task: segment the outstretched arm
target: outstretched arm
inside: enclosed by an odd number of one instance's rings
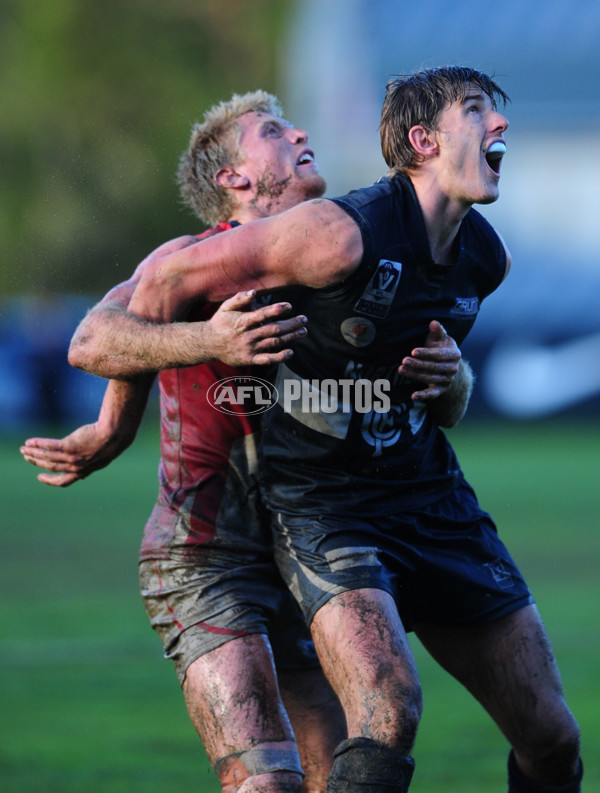
[[[246,290],[269,291],[280,286],[301,285],[317,288],[334,284],[344,279],[356,269],[363,255],[363,243],[359,227],[349,215],[332,201],[318,199],[305,202],[276,216],[255,220],[199,242],[168,255],[155,257],[145,269],[128,309],[146,318],[169,323],[184,316],[190,305],[197,299],[220,302],[237,292]]]
[[[79,428],[62,439],[36,437],[26,440],[20,450],[25,460],[47,471],[37,476],[39,482],[56,487],[66,487],[108,465],[133,442],[141,422],[154,377],[154,373],[125,380],[109,380],[97,421]],[[284,304],[251,313],[235,311],[251,300],[251,295],[241,295],[234,298],[212,318],[212,335],[206,334],[211,355],[206,357],[218,356],[224,348],[241,356],[241,363],[280,360],[288,351],[274,353],[258,351],[290,341],[305,332],[304,326],[297,326],[303,318],[281,321],[252,331],[251,322],[274,316],[285,308]],[[127,304],[135,286],[133,279],[113,289],[92,313],[106,311],[108,316],[124,311],[123,306]],[[129,368],[133,375],[142,370],[141,361],[134,356],[133,363]],[[148,323],[132,317],[137,332]],[[93,342],[84,333],[82,346]],[[103,331],[109,334],[117,332],[110,326]],[[209,325],[205,323],[193,323],[196,328]],[[110,375],[110,365],[104,368]],[[293,329],[286,334],[285,328]],[[238,342],[241,351],[236,351]]]
[[[89,312],[79,325],[72,339],[69,351],[69,361],[71,365],[100,376],[123,379],[158,370],[194,365],[216,359],[233,366],[273,364],[288,359],[293,353],[286,345],[306,334],[306,317],[283,318],[292,308],[289,303],[281,302],[252,311],[248,310],[253,299],[254,291],[237,294],[223,303],[209,320],[200,322],[157,323],[143,318],[127,310],[127,305],[116,301],[102,302]]]
[[[412,350],[411,355],[404,358],[399,369],[400,373],[425,386],[422,390],[415,391],[412,395],[413,400],[426,403],[430,413],[440,426],[451,427],[458,423],[465,414],[472,391],[474,376],[468,363],[462,359],[461,353],[456,343],[439,322],[432,320],[424,347]]]
[[[320,286],[340,280],[357,266],[362,255],[362,239],[357,224],[331,201],[312,201],[272,218],[255,221],[199,241],[195,238],[181,238],[157,249],[138,267],[134,290],[126,308],[106,302],[90,312],[77,329],[70,348],[69,359],[72,365],[101,376],[126,377],[151,370],[191,365],[215,358],[232,365],[265,364],[285,360],[292,352],[284,346],[305,333],[304,318],[282,319],[290,304],[278,303],[253,313],[240,311],[250,299],[249,292],[293,283]],[[242,288],[246,293],[233,296],[208,323],[180,323],[194,302],[219,301]],[[148,320],[162,324],[148,324]]]
[[[66,487],[98,470],[107,466],[133,442],[139,428],[154,378],[153,374],[126,381],[110,380],[107,386],[97,421],[80,427],[62,439],[34,437],[26,440],[20,450],[25,460],[47,471],[37,476],[40,482],[56,487]],[[144,265],[143,261],[128,281],[122,283],[110,290],[98,305],[115,310],[123,310],[127,305],[140,278]],[[162,245],[162,251],[166,254],[192,242],[195,238],[183,237]]]
[[[26,440],[19,450],[25,460],[47,472],[38,474],[38,481],[54,487],[66,487],[100,469],[105,467],[124,451],[133,442],[140,425],[154,378],[153,374],[126,381],[110,380],[107,385],[97,421],[80,427],[61,439],[35,437]],[[110,290],[95,308],[106,307],[110,311],[124,310],[128,304],[142,273],[145,263],[141,263],[129,279]],[[160,248],[165,255],[191,243],[196,238],[182,237],[167,243]]]
[[[97,421],[79,428],[62,439],[32,438],[26,440],[20,451],[26,461],[47,471],[38,475],[38,481],[56,487],[66,487],[98,470],[107,466],[133,442],[141,422],[154,376],[149,376],[127,382],[109,381]]]

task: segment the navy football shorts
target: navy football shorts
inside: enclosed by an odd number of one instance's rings
[[[275,557],[283,576],[298,602],[309,624],[317,610],[334,595],[357,588],[374,588],[386,591],[394,597],[405,629],[409,631],[420,623],[453,626],[474,625],[490,621],[533,602],[533,597],[515,563],[498,537],[496,527],[490,516],[480,508],[473,490],[464,480],[451,494],[421,509],[373,518],[321,514],[316,516],[278,512],[274,519]]]

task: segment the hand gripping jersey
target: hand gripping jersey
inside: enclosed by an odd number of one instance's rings
[[[145,529],[139,558],[168,558],[178,553],[187,558],[198,555],[204,559],[212,546],[237,552],[263,552],[270,538],[261,521],[256,479],[255,418],[245,414],[243,407],[228,413],[218,412],[207,397],[211,386],[226,378],[249,373],[250,369],[234,368],[219,362],[207,362],[197,366],[161,371],[159,377],[161,433],[161,460],[159,466],[159,491],[157,501]],[[216,305],[207,304],[197,308],[188,320],[208,320],[216,309]],[[222,223],[203,234],[198,239],[232,228],[236,224]],[[182,545],[180,535],[175,540],[175,528],[182,517],[186,528],[186,535]]]
[[[401,360],[415,347],[424,346],[430,320],[439,320],[459,345],[464,340],[476,319],[482,300],[500,285],[506,271],[506,255],[500,239],[485,219],[472,208],[462,221],[454,264],[441,266],[433,262],[420,206],[410,180],[397,175],[333,200],[359,224],[365,252],[358,269],[345,281],[321,290],[303,290],[294,296],[294,312],[307,314],[309,335],[294,345],[294,358],[279,366],[275,382],[279,394],[276,406],[263,415],[261,457],[265,496],[271,509],[320,514],[385,514],[423,506],[451,491],[462,474],[446,437],[429,417],[423,405],[413,403],[409,395],[418,387],[396,373]]]

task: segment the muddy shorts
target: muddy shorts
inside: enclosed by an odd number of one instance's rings
[[[451,626],[474,625],[490,621],[533,602],[533,597],[515,563],[498,537],[496,527],[490,516],[481,509],[470,486],[464,483],[446,497],[422,509],[366,520],[350,516],[309,516],[279,512],[275,517],[275,557],[283,576],[300,605],[309,624],[317,610],[334,595],[357,588],[378,588],[394,596],[406,631],[421,623]]]
[[[250,556],[246,559],[237,554],[212,549],[204,559],[174,553],[167,559],[147,559],[140,562],[139,573],[142,598],[152,626],[163,642],[165,658],[173,660],[179,680],[183,683],[187,667],[199,657],[233,639],[251,634],[268,634],[277,668],[292,670],[318,667],[318,663],[313,643],[300,610],[284,583],[272,559]]]

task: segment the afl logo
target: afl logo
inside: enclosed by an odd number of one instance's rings
[[[220,380],[211,385],[207,392],[207,400],[212,407],[220,412],[233,415],[254,415],[266,412],[275,405],[278,399],[278,392],[274,385],[266,380],[251,376],[235,376]]]
[[[350,344],[356,347],[363,347],[367,346],[374,340],[376,333],[375,325],[372,321],[363,317],[349,317],[342,322],[340,327],[343,338]]]

